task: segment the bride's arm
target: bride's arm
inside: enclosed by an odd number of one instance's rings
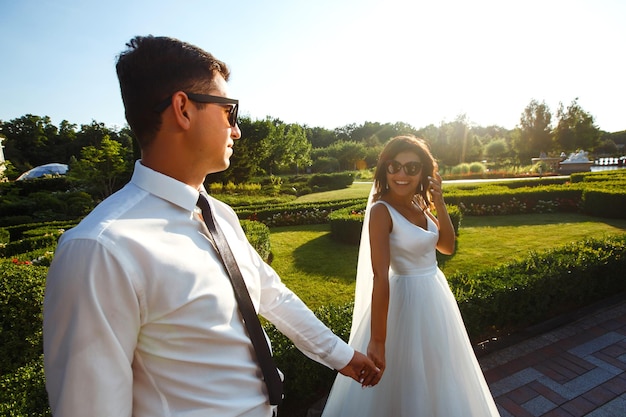
[[[388,273],[390,261],[390,254],[389,235],[391,231],[392,223],[387,207],[381,203],[372,207],[371,216],[369,226],[372,265],[373,271],[373,283],[371,313],[371,337],[367,352],[369,357],[381,371],[381,376],[385,368],[385,345],[387,329],[387,320],[389,300],[389,286]]]
[[[437,221],[439,229],[439,239],[437,243],[437,250],[443,254],[448,255],[454,253],[455,247],[455,234],[452,222],[446,208],[443,196],[442,187],[442,181],[440,175],[435,171],[434,178],[429,176],[430,182],[430,192],[433,198],[434,205],[437,212]]]

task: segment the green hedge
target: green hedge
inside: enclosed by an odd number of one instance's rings
[[[337,241],[350,244],[359,244],[364,219],[364,215],[366,204],[362,203],[333,211],[328,217],[330,224],[332,238]]]
[[[300,203],[296,204],[292,203],[277,204],[271,205],[265,204],[236,207],[234,209],[240,219],[246,219],[260,221],[266,223],[278,216],[296,216],[299,214],[303,217],[302,213],[315,212],[324,212],[324,216],[319,216],[320,220],[316,220],[319,224],[327,221],[327,217],[329,213],[335,210],[355,205],[361,203],[365,205],[367,198],[353,199],[338,200],[326,202],[304,203]],[[305,222],[296,224],[309,224]]]
[[[0,375],[14,372],[18,368],[36,359],[42,352],[42,306],[47,268],[0,259]]]
[[[514,331],[524,327],[611,296],[626,291],[626,235],[607,237],[603,239],[588,239],[540,253],[533,252],[525,259],[473,274],[458,273],[448,278],[457,299],[469,333],[475,341]]]
[[[343,173],[323,174],[313,174],[308,180],[308,185],[315,191],[325,191],[345,188],[352,184],[354,180],[354,174],[351,172],[341,172]]]
[[[19,241],[12,241],[0,247],[0,257],[12,257],[27,252],[31,252],[40,249],[50,248],[53,249],[62,233],[61,229],[56,231],[52,231],[43,235],[39,235],[18,240]]]
[[[270,240],[270,230],[266,225],[260,222],[247,220],[240,220],[240,223],[249,241],[261,257],[263,259],[267,262],[270,260],[271,249]]]
[[[7,374],[0,376],[0,415],[8,417],[47,417],[52,415],[48,404],[48,397],[45,388],[45,381],[43,365],[43,354],[38,358],[16,369],[14,373]]]
[[[359,244],[364,218],[365,202],[357,204],[333,211],[329,216],[329,220],[331,229],[331,237],[340,242],[351,244]],[[446,205],[449,214],[453,224],[456,236],[458,235],[460,226],[462,219],[462,213],[459,207],[450,205]]]
[[[270,323],[266,323],[264,327],[272,342],[272,348],[277,367],[285,374],[285,399],[280,411],[280,416],[306,415],[306,411],[310,404],[321,397],[329,391],[335,376],[336,372],[308,358],[294,346],[292,342],[281,333]],[[342,305],[333,305],[323,306],[314,311],[315,315],[337,335],[347,343],[349,336],[352,317],[353,303]]]
[[[584,190],[582,198],[582,208],[585,213],[594,216],[609,218],[626,218],[626,183],[623,188],[619,189],[589,190]]]

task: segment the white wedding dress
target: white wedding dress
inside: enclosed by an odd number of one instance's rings
[[[413,224],[385,202],[380,201],[373,204],[385,204],[388,208],[393,224],[390,240],[391,260],[389,279],[390,291],[386,345],[386,369],[378,386],[363,389],[360,384],[342,375],[337,376],[322,415],[324,417],[479,417],[500,416],[474,353],[455,299],[444,275],[437,266],[435,248],[438,238],[437,225],[427,216],[427,231]],[[370,204],[368,205],[359,255],[359,266],[355,304],[350,343],[357,351],[366,352],[370,337],[371,269],[368,228]]]

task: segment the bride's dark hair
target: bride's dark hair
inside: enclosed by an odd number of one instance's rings
[[[428,176],[433,176],[437,168],[437,163],[431,153],[428,145],[424,140],[411,135],[403,135],[392,138],[388,141],[381,153],[379,157],[375,172],[374,179],[375,192],[373,198],[374,202],[378,200],[388,192],[387,172],[386,168],[388,161],[393,160],[399,153],[407,151],[412,152],[418,155],[422,164],[422,169],[420,175],[420,182],[415,193],[416,202],[423,208],[432,208],[432,200],[430,192]]]

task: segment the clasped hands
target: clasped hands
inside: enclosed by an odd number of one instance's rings
[[[373,361],[363,354],[355,350],[352,360],[343,368],[339,372],[343,375],[351,378],[361,384],[363,388],[374,386],[379,382],[382,376],[382,371],[375,365]]]

